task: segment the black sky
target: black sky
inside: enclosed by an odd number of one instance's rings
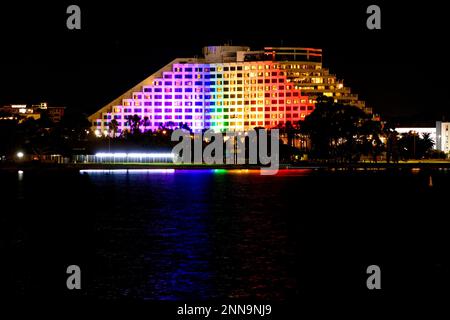
[[[324,63],[383,117],[404,116],[419,116],[427,120],[444,116],[450,118],[448,91],[448,23],[450,15],[442,1],[423,1],[419,4],[409,1],[384,2],[378,1],[347,2],[341,1],[237,1],[185,1],[181,3],[166,1],[157,4],[153,1],[120,0],[116,2],[72,1],[16,3],[12,5],[0,4],[0,105],[12,103],[31,103],[43,101],[78,109],[90,114],[176,57],[199,55],[203,46],[231,42],[237,45],[249,45],[255,48],[281,45],[318,47],[324,49]],[[71,4],[78,4],[82,11],[82,31],[71,31],[66,28],[66,7]],[[366,28],[366,9],[369,4],[378,4],[382,11],[382,30],[372,31]]]

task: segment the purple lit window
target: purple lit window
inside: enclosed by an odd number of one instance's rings
[[[192,119],[192,116],[191,115],[187,115],[186,114],[185,119]]]
[[[185,77],[185,79],[192,79],[192,74],[186,74]]]
[[[161,115],[155,115],[155,120],[159,120],[163,118],[162,117]]]
[[[172,106],[172,102],[168,101],[166,101],[164,105],[167,106]],[[167,108],[166,110],[168,110]]]
[[[165,95],[165,99],[172,99],[172,95]]]
[[[185,88],[185,92],[192,92],[192,88]]]
[[[182,92],[182,88],[175,88],[175,92],[179,92],[177,93]]]
[[[195,85],[198,86],[202,85],[202,81],[195,81]]]
[[[165,108],[164,112],[165,111],[167,113],[171,113],[172,111],[172,109],[170,108]]]
[[[144,106],[150,106],[153,104],[150,102],[144,102]]]
[[[187,108],[186,107],[185,112],[191,113],[192,111],[192,109],[191,108]]]
[[[155,97],[153,98],[158,99],[162,99],[162,95],[155,95]]]
[[[162,111],[162,109],[158,108],[154,109],[154,112],[157,113],[161,113]]]
[[[172,116],[170,115],[165,115],[165,119],[172,119]]]
[[[162,106],[162,102],[160,101],[158,101],[154,103],[154,106]]]
[[[162,88],[155,88],[154,92],[162,92]]]
[[[182,95],[175,95],[175,99],[182,99]]]

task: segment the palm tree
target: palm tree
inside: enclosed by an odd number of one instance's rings
[[[130,132],[132,135],[136,135],[140,133],[141,118],[137,115],[135,113],[132,117],[131,115],[126,118],[128,120],[128,124],[130,128]]]
[[[112,137],[115,138],[117,134],[117,132],[119,125],[116,119],[112,119],[109,124],[109,132],[112,133]]]
[[[143,124],[144,128],[144,132],[148,131],[146,129],[149,123],[149,118],[148,116],[144,116],[142,124]]]

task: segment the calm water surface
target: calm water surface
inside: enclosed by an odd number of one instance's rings
[[[9,209],[2,210],[2,246],[7,252],[7,260],[2,279],[14,295],[25,296],[44,291],[50,296],[65,295],[65,265],[80,264],[83,274],[83,296],[92,299],[183,300],[242,299],[280,301],[332,295],[346,287],[349,296],[358,294],[365,286],[365,266],[376,263],[386,269],[386,282],[393,293],[407,288],[437,290],[448,282],[448,226],[446,222],[448,192],[450,188],[450,174],[446,171],[388,171],[324,172],[309,170],[283,170],[276,176],[260,176],[259,171],[231,170],[171,170],[109,171],[73,173],[47,172],[1,173],[1,200],[11,205]],[[414,275],[422,281],[413,285],[409,280]],[[36,272],[44,276],[35,278]]]

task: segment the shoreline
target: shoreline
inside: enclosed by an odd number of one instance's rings
[[[215,165],[201,164],[178,164],[168,163],[126,164],[122,163],[118,164],[88,164],[84,163],[74,164],[54,164],[42,163],[38,164],[34,163],[9,163],[11,164],[0,165],[0,171],[43,171],[61,171],[98,170],[114,170],[119,169],[123,170],[146,169],[167,169],[190,170],[206,170],[210,169],[233,170],[259,170],[263,166],[253,165],[233,165],[219,164]],[[389,163],[382,162],[374,163],[365,162],[353,163],[330,163],[310,162],[291,164],[279,164],[279,170],[299,169],[340,170],[364,169],[368,170],[387,169],[450,169],[450,161],[407,161],[409,162]]]

